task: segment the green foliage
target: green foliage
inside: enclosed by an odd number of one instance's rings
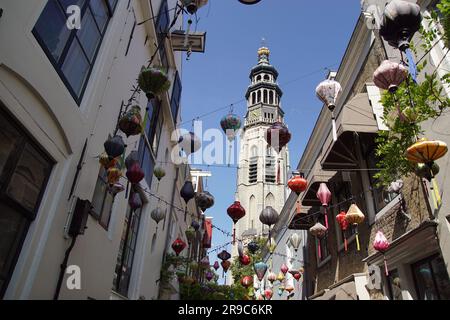
[[[424,48],[427,49],[431,48],[434,42],[438,39],[442,38],[447,48],[450,48],[450,0],[442,0],[437,4],[436,9],[431,11],[429,16],[425,16],[425,21],[427,21],[427,30],[422,30],[422,36],[424,40]]]
[[[167,254],[164,262],[162,265],[160,273],[160,277],[159,281],[161,286],[164,287],[168,285],[175,277],[182,277],[185,273],[186,264],[190,262],[187,259],[181,256],[177,256],[172,254]]]
[[[241,265],[240,260],[239,262],[239,257],[235,257],[231,267],[231,271],[233,278],[235,284],[240,284],[241,279],[245,276],[252,276],[256,273],[253,268],[253,263],[258,262],[262,260],[262,248],[267,244],[267,239],[263,238],[259,238],[254,240],[258,243],[260,249],[253,254],[247,251],[246,253],[251,259],[251,263],[246,266]]]
[[[231,286],[219,285],[209,282],[211,283],[203,284],[196,283],[192,284],[180,284],[181,300],[244,300],[247,292],[242,286],[236,284]]]

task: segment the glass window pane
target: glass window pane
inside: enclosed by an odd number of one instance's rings
[[[0,115],[0,176],[3,171],[7,161],[11,153],[14,149],[15,145],[19,139],[19,133],[10,123],[7,119]]]
[[[439,300],[434,283],[432,273],[429,262],[425,262],[420,264],[416,265],[415,270],[415,274],[416,276],[419,299],[424,300]]]
[[[9,270],[17,251],[23,236],[27,229],[28,221],[23,215],[12,209],[8,206],[0,203],[0,279],[4,280],[9,272]]]
[[[77,40],[74,40],[70,48],[68,55],[62,67],[62,70],[68,81],[73,90],[77,96],[80,96],[89,71],[89,63],[80,46]]]
[[[449,276],[446,269],[444,261],[442,257],[439,256],[431,261],[432,268],[434,275],[437,288],[441,300],[450,300],[450,281]]]
[[[90,3],[90,7],[100,30],[103,33],[108,21],[109,17],[107,5],[105,1],[103,0],[91,0]]]
[[[106,192],[106,194],[103,208],[101,216],[100,224],[105,228],[108,229],[111,213],[112,208],[113,204],[114,198],[109,192]]]
[[[93,62],[94,56],[99,45],[101,37],[90,10],[87,10],[83,18],[82,23],[82,28],[77,32],[77,36],[86,54],[91,62]]]
[[[66,26],[66,16],[57,2],[54,0],[48,2],[43,12],[39,18],[35,27],[35,30],[43,42],[46,48],[58,64],[62,53],[65,47],[71,31]]]
[[[28,144],[27,144],[24,149],[7,188],[7,194],[18,203],[31,212],[34,212],[37,206],[41,191],[51,170],[51,164],[39,154],[35,148]]]
[[[100,217],[102,212],[105,195],[107,192],[107,186],[105,182],[99,177],[97,181],[92,200],[93,211],[93,215],[98,218]]]

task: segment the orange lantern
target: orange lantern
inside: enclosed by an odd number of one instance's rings
[[[294,175],[288,182],[288,187],[299,196],[299,195],[307,189],[308,185],[308,183],[303,174],[298,172],[294,172],[293,175]],[[301,210],[301,207],[300,202],[297,198],[297,214],[300,214]]]

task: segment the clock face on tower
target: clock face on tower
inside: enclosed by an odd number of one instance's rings
[[[252,110],[250,113],[250,119],[255,119],[260,117],[261,113],[261,109],[254,109],[256,110]]]

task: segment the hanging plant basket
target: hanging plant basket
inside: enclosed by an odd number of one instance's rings
[[[138,82],[139,86],[146,94],[149,100],[153,99],[157,96],[169,90],[171,83],[168,78],[165,72],[158,68],[152,67],[147,68],[142,68],[142,69],[139,75]]]
[[[142,133],[142,122],[141,109],[138,105],[131,107],[129,111],[128,111],[120,118],[119,123],[119,129],[126,134],[127,137],[135,135],[138,135]]]

